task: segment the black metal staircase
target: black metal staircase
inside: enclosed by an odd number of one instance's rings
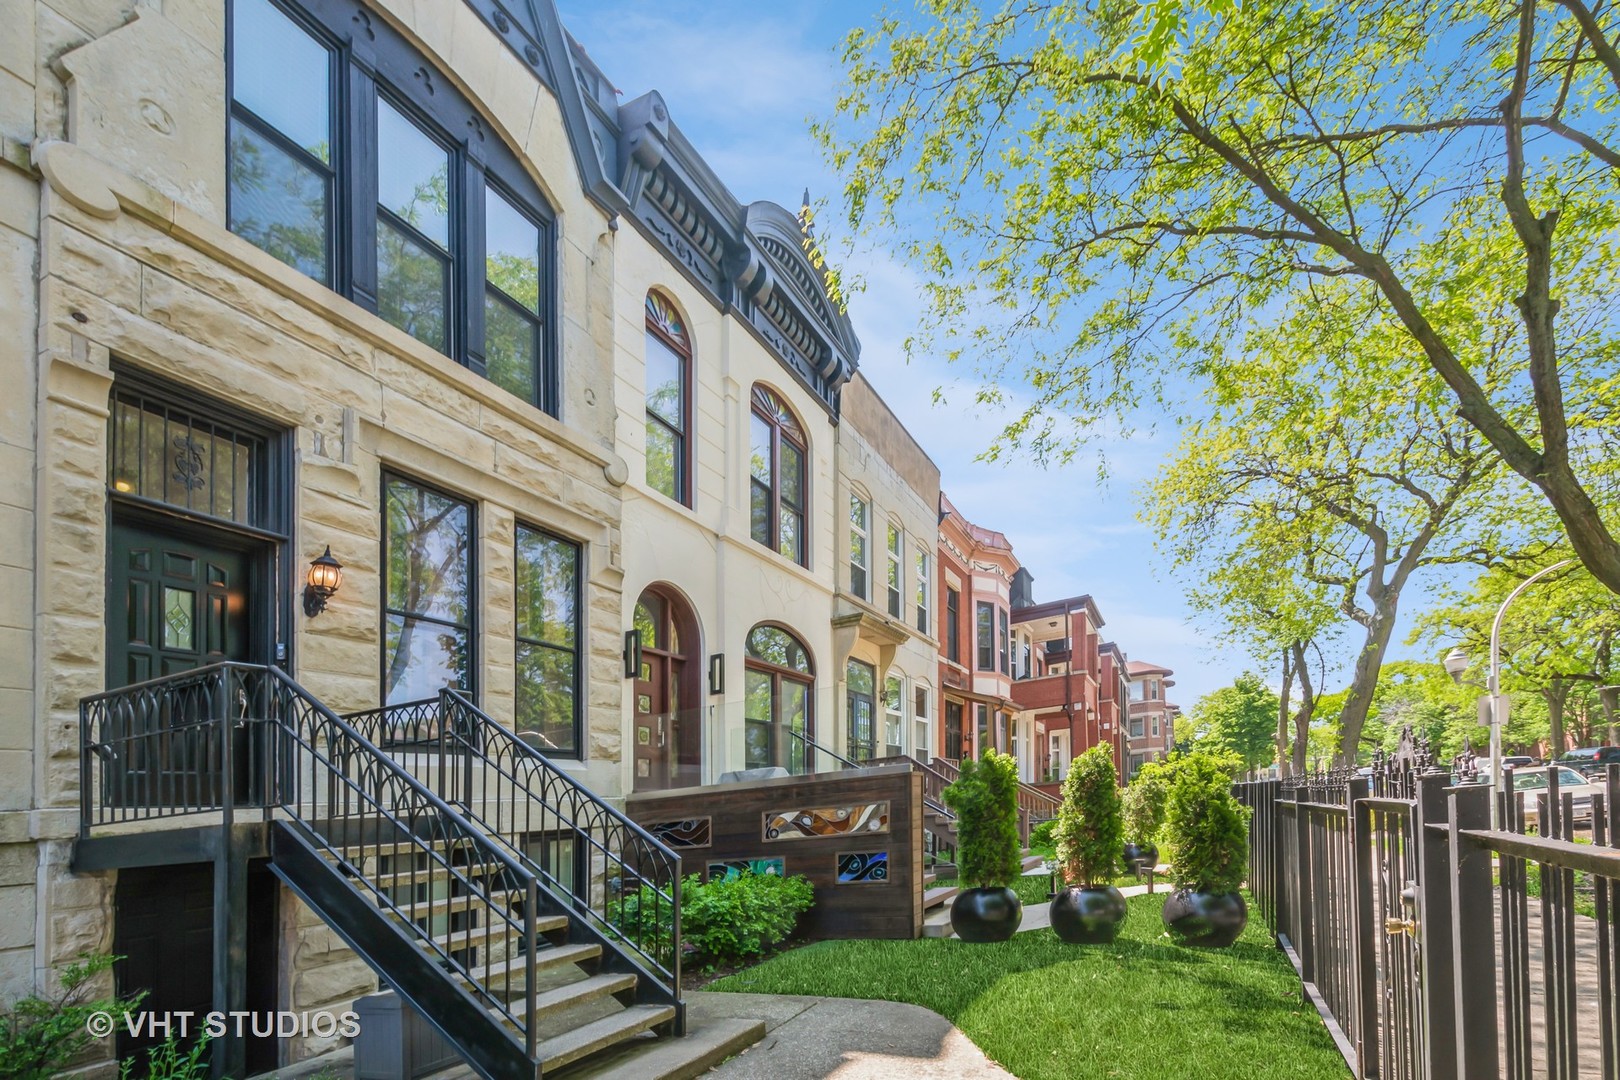
[[[227,833],[244,810],[263,817],[272,869],[485,1077],[535,1078],[646,1032],[680,1034],[684,1029],[678,949],[680,863],[676,855],[452,690],[435,700],[341,718],[276,667],[226,663],[116,690],[81,701],[81,835],[120,823],[216,813]],[[615,927],[609,908],[620,889],[637,886],[667,908],[667,918]],[[577,853],[566,872],[550,855],[565,846]]]

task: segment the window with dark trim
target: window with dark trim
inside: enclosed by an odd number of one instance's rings
[[[577,757],[580,748],[582,570],[580,545],[521,524],[516,529],[515,556],[515,728],[518,734],[548,754]]]
[[[745,701],[745,768],[780,766],[797,775],[806,772],[806,739],[814,740],[814,721],[812,697],[813,669],[807,650],[795,636],[780,627],[763,624],[754,627],[747,637],[744,679]]]
[[[646,296],[645,396],[646,400],[646,483],[654,490],[679,503],[691,506],[688,461],[688,444],[691,345],[679,313],[668,300],[654,291]]]
[[[960,662],[960,631],[961,627],[960,614],[960,592],[954,588],[947,587],[945,610],[946,617],[945,634],[946,658],[952,662]]]
[[[1010,644],[1009,617],[1006,609],[998,608],[999,626],[998,645],[999,667],[1000,672],[1005,675],[1010,675]]]
[[[355,0],[229,0],[227,54],[229,100],[227,223],[233,232],[521,398],[554,415],[558,408],[552,333],[553,213],[514,152],[501,141],[474,107],[393,29]]]
[[[757,384],[752,390],[750,476],[751,535],[753,539],[801,565],[807,565],[806,508],[806,469],[807,439],[797,417],[773,391]]]
[[[995,671],[995,644],[994,605],[989,602],[979,601],[976,606],[977,634],[977,669],[983,671]]]
[[[915,624],[918,631],[925,633],[929,632],[930,603],[930,559],[928,549],[919,545],[914,552],[915,582]]]
[[[396,475],[384,474],[383,564],[385,571],[384,624],[382,670],[385,705],[432,698],[446,685],[473,691],[475,616],[473,584],[474,519],[472,503]]]
[[[847,711],[846,754],[856,762],[869,761],[874,755],[875,745],[876,669],[870,664],[851,658],[846,667]]]
[[[902,617],[902,533],[899,526],[891,523],[886,526],[886,556],[887,611],[892,618]]]
[[[850,499],[850,553],[849,560],[851,593],[864,600],[869,599],[869,537],[870,503],[857,494],[852,493]]]
[[[964,706],[962,702],[948,698],[945,704],[944,757],[957,761],[963,758],[965,741],[964,724]]]

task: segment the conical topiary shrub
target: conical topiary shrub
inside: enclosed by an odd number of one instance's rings
[[[1247,921],[1246,906],[1239,891],[1247,872],[1248,844],[1248,811],[1232,796],[1232,777],[1220,763],[1203,754],[1193,754],[1176,762],[1167,797],[1165,828],[1177,890],[1167,899],[1162,916],[1167,928],[1186,945],[1229,946],[1241,933]]]
[[[1114,939],[1126,914],[1125,900],[1111,880],[1118,865],[1123,826],[1114,759],[1110,748],[1099,744],[1073,760],[1064,783],[1055,836],[1059,868],[1069,886],[1055,895],[1050,908],[1051,925],[1060,938],[1070,943],[1105,943]]]
[[[1011,887],[1020,875],[1020,842],[1017,829],[1017,770],[1014,758],[990,748],[980,761],[963,760],[959,778],[943,790],[942,797],[957,818],[957,852],[959,876],[966,888],[957,895],[951,907],[952,928],[963,941],[998,941],[1010,938],[1021,921],[1021,902]]]

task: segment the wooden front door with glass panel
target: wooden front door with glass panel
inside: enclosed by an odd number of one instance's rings
[[[698,761],[697,726],[683,710],[681,690],[686,678],[683,644],[671,601],[649,590],[639,598],[633,623],[641,638],[641,661],[634,684],[633,761],[635,791],[662,790],[683,784],[683,764]]]

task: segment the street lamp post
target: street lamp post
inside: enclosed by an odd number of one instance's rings
[[[1503,712],[1500,688],[1500,632],[1506,613],[1516,598],[1537,580],[1576,561],[1572,559],[1565,559],[1542,569],[1521,582],[1504,600],[1493,619],[1489,647],[1489,668],[1486,687],[1490,702],[1490,754],[1493,773],[1492,787],[1499,786],[1501,774]],[[1467,654],[1459,647],[1451,651],[1444,660],[1445,668],[1455,682],[1462,683],[1461,676],[1467,665]],[[1492,798],[1491,803],[1492,828],[1501,829],[1500,800]]]

